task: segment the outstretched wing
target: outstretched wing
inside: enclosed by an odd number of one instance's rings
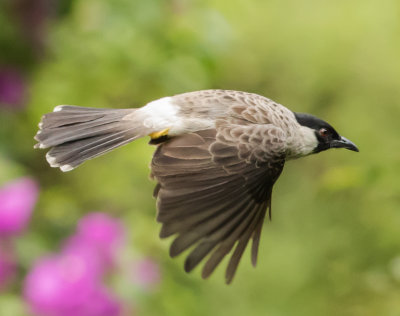
[[[250,239],[253,238],[252,251],[252,264],[256,265],[259,240],[263,222],[267,209],[270,210],[272,187],[282,171],[284,165],[282,136],[280,129],[273,125],[235,124],[226,120],[217,121],[216,128],[187,134],[170,139],[158,146],[151,163],[152,175],[158,182],[154,192],[157,202],[158,213],[157,220],[163,224],[160,234],[162,238],[177,234],[170,248],[170,255],[174,257],[189,248],[193,247],[185,261],[185,271],[189,272],[199,264],[206,256],[210,255],[203,268],[202,275],[206,279],[226,255],[234,249],[226,271],[226,282],[231,283],[241,257]]]

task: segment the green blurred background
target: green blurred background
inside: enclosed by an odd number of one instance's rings
[[[138,315],[361,315],[400,315],[400,4],[397,0],[356,0],[352,1],[204,0],[114,0],[24,1],[0,0],[0,64],[15,68],[22,73],[27,88],[19,106],[0,107],[0,184],[19,176],[31,175],[41,183],[41,193],[29,230],[16,241],[22,264],[21,277],[37,258],[59,248],[61,241],[73,231],[79,218],[90,211],[104,211],[122,219],[129,230],[130,252],[154,258],[161,265],[162,281],[157,291],[147,294],[133,293],[123,278],[109,281],[121,298],[135,301]],[[311,113],[329,121],[341,134],[355,142],[360,148],[360,154],[337,149],[287,164],[275,188],[273,202],[273,221],[265,223],[257,268],[253,270],[246,250],[233,285],[225,286],[222,265],[208,281],[201,280],[198,269],[188,275],[183,272],[183,255],[174,261],[167,256],[170,240],[158,240],[160,226],[155,220],[155,203],[151,196],[154,184],[148,178],[152,147],[143,139],[90,162],[67,174],[48,167],[44,151],[32,150],[39,117],[59,104],[105,107],[137,107],[163,96],[209,88],[235,89],[262,94],[297,111]],[[0,294],[0,315],[23,315],[20,287],[16,286],[9,291]]]

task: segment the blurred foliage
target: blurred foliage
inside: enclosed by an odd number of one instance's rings
[[[29,99],[24,109],[0,108],[0,183],[24,175],[34,176],[40,182],[42,190],[30,229],[16,241],[23,272],[41,255],[56,250],[81,216],[90,211],[105,211],[121,218],[129,229],[132,251],[158,260],[162,267],[162,284],[158,291],[147,295],[134,292],[123,278],[110,280],[122,298],[136,301],[138,315],[361,315],[400,315],[400,178],[399,122],[400,112],[400,4],[397,0],[377,1],[353,1],[203,0],[147,0],[78,0],[62,1],[44,12],[39,29],[42,49],[34,49],[27,35],[31,29],[23,29],[11,1],[4,0],[0,5],[0,64],[11,65],[23,70],[28,82]],[[105,107],[136,107],[163,96],[207,88],[237,89],[266,95],[296,111],[312,113],[329,121],[342,134],[356,143],[362,152],[331,151],[288,163],[274,190],[273,222],[266,222],[263,232],[258,267],[253,269],[246,253],[232,286],[223,284],[223,267],[207,281],[202,281],[197,270],[188,276],[182,270],[183,257],[173,261],[168,256],[169,240],[158,240],[159,225],[155,221],[155,204],[151,196],[153,184],[148,178],[148,166],[153,149],[144,138],[68,173],[49,168],[44,158],[44,151],[33,151],[33,138],[40,116],[59,104]],[[8,292],[0,294],[0,315],[23,315],[20,287],[16,286]],[[39,1],[46,8],[52,1]]]

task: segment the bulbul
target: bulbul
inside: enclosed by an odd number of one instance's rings
[[[136,109],[104,109],[62,105],[55,107],[54,112],[43,115],[35,138],[38,142],[35,148],[51,148],[45,156],[51,167],[57,167],[64,171],[70,171],[87,160],[94,158],[141,137],[149,135],[151,139],[150,143],[157,146],[151,162],[151,177],[158,182],[153,193],[157,200],[157,220],[162,224],[160,238],[176,235],[170,247],[170,255],[174,257],[191,247],[184,264],[185,271],[189,272],[207,257],[202,270],[202,277],[207,278],[226,255],[232,253],[225,273],[226,283],[231,282],[247,244],[252,239],[251,257],[252,265],[256,265],[258,249],[263,222],[267,211],[271,214],[271,196],[273,186],[281,173],[286,161],[317,153],[332,148],[344,148],[354,151],[359,151],[355,144],[338,134],[330,124],[312,115],[293,112],[282,105],[257,94],[226,90],[204,90],[161,98]]]

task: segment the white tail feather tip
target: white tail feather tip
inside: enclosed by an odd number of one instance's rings
[[[73,166],[66,164],[68,165],[64,165],[60,167],[60,170],[64,172],[66,172],[70,171],[74,169],[74,167],[71,167]]]
[[[46,159],[48,163],[49,163],[51,167],[57,167],[60,165],[56,163],[56,158],[50,155],[49,154],[48,152],[46,155]]]

